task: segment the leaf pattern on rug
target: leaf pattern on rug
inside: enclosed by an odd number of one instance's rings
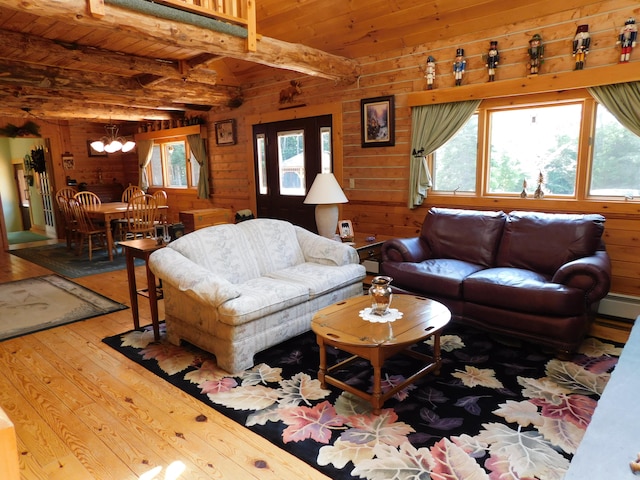
[[[501,340],[467,329],[464,338],[457,334],[442,335],[443,373],[439,376],[431,376],[398,392],[386,403],[379,415],[374,415],[370,404],[358,396],[335,389],[324,389],[316,378],[317,352],[313,352],[315,365],[312,371],[300,371],[309,349],[293,342],[277,347],[269,362],[261,362],[237,376],[232,376],[217,367],[213,356],[189,346],[178,347],[163,343],[156,344],[146,332],[131,332],[121,336],[121,344],[135,349],[139,357],[153,361],[170,376],[182,377],[214,404],[234,412],[244,412],[243,422],[248,427],[265,429],[279,437],[283,448],[306,448],[315,443],[314,465],[325,469],[330,478],[376,480],[462,479],[467,480],[561,480],[583,436],[621,350],[614,345],[595,339],[587,339],[573,360],[561,361],[530,347],[523,351],[512,338],[500,346]],[[347,381],[358,388],[370,389],[371,372],[362,364],[356,363]],[[385,393],[403,381],[406,376],[396,373],[383,373],[382,389]],[[327,352],[329,363],[338,363],[340,352],[334,349]],[[400,419],[405,412],[410,412],[412,425]],[[400,360],[398,364],[401,369],[409,368]],[[500,361],[493,360],[498,348]]]

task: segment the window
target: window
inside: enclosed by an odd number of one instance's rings
[[[623,196],[628,198],[640,196],[640,138],[619,123],[611,113],[603,105],[597,105],[596,116],[591,179],[589,193],[594,196]]]
[[[185,137],[176,137],[171,139],[163,140],[156,139],[152,148],[152,154],[149,166],[149,175],[151,187],[178,188],[193,188],[197,187],[200,171],[200,167],[194,156],[191,153]]]
[[[490,127],[489,140],[489,171],[488,192],[502,194],[519,194],[526,185],[530,194],[537,188],[539,176],[543,177],[543,189],[545,194],[558,195],[575,195],[578,144],[582,111],[582,104],[565,105],[494,111],[489,114]]]
[[[476,188],[476,174],[478,131],[478,118],[477,114],[472,117],[458,133],[444,145],[434,152],[433,159],[434,166],[433,171],[433,179],[434,190],[456,192],[474,192]]]
[[[304,135],[304,129],[277,132],[278,157],[280,188],[280,195],[286,195],[302,196],[306,195],[305,166]]]
[[[596,103],[585,90],[564,93],[566,97],[551,99],[546,95],[524,97],[516,100],[512,98],[484,102],[476,113],[455,136],[431,155],[429,159],[433,180],[433,194],[462,193],[489,196],[519,196],[525,187],[528,198],[534,195],[541,175],[543,181],[542,190],[545,196],[570,199],[599,196],[629,198],[640,196],[640,138],[621,125],[605,107]],[[593,132],[593,138],[583,138],[586,132]]]

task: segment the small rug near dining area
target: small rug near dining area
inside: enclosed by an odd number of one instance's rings
[[[87,251],[80,255],[76,255],[74,250],[71,250],[66,247],[66,243],[57,243],[59,244],[40,246],[9,251],[10,253],[24,259],[64,276],[68,278],[77,278],[90,275],[114,271],[126,268],[126,263],[125,256],[121,254],[114,257],[112,261],[108,259],[108,253],[103,250],[94,252],[90,262]],[[136,258],[135,262],[135,266],[144,265],[144,261]]]
[[[124,305],[57,275],[48,275],[0,284],[0,341],[26,334],[98,316],[128,308]]]
[[[447,478],[560,480],[567,469],[620,354],[622,346],[593,338],[586,339],[579,352],[569,361],[561,361],[534,345],[494,336],[468,327],[451,324],[442,333],[443,366],[440,375],[429,375],[398,393],[386,403],[380,415],[372,415],[370,406],[357,397],[332,387],[322,389],[317,379],[319,353],[314,334],[309,332],[255,355],[255,366],[239,375],[231,376],[216,366],[215,357],[190,345],[174,346],[163,340],[154,343],[151,327],[106,338],[104,342],[155,374],[309,464],[333,479],[388,479]],[[383,390],[404,380],[403,373],[412,371],[411,358],[401,355],[388,360],[383,373]],[[351,364],[350,383],[362,390],[370,383],[371,372],[365,361]],[[345,357],[341,351],[332,350],[327,361],[334,362]],[[428,341],[415,347],[427,353],[432,349]]]

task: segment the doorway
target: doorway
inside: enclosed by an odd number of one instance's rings
[[[318,172],[327,173],[332,172],[332,115],[316,116],[255,125],[253,127],[255,176],[256,180],[256,205],[258,217],[282,219],[317,233],[314,212],[315,206],[302,203]]]

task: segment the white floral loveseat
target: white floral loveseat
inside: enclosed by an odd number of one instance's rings
[[[357,252],[352,247],[317,235],[285,221],[261,218],[234,224],[219,225],[197,230],[174,241],[151,255],[149,261],[150,268],[163,283],[167,337],[173,345],[185,340],[214,354],[220,367],[234,374],[252,366],[254,354],[310,329],[311,318],[319,309],[363,292],[362,281],[365,276],[365,268],[359,264]]]

